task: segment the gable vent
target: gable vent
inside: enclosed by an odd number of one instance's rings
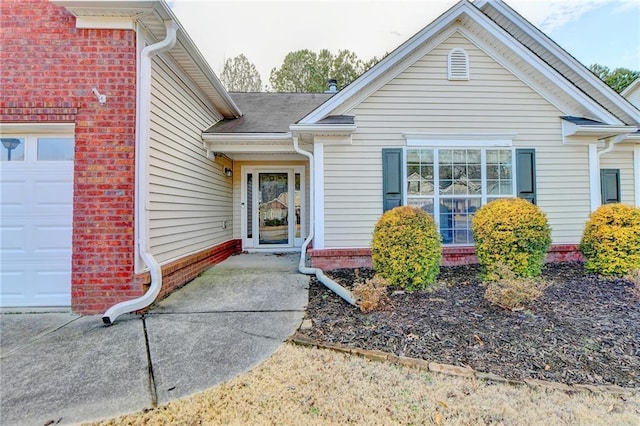
[[[469,80],[469,62],[467,52],[463,49],[457,48],[451,50],[448,55],[448,80]]]

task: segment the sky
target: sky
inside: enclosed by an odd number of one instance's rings
[[[169,4],[183,26],[217,74],[221,74],[225,60],[243,54],[257,67],[264,85],[268,82],[271,69],[280,66],[287,53],[302,49],[319,50],[325,48],[335,53],[341,48],[356,52],[359,58],[365,60],[390,52],[423,28],[456,3],[456,0],[300,0],[296,1],[246,0],[170,0]],[[613,69],[622,67],[640,71],[640,0],[506,0],[507,4],[536,26],[586,66],[597,63]]]

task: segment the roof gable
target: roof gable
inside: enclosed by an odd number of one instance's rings
[[[314,123],[328,115],[348,113],[352,108],[414,63],[454,32],[458,31],[502,65],[507,68],[567,115],[583,115],[606,122],[621,124],[623,120],[589,96],[555,69],[548,66],[543,60],[467,0],[462,0],[403,44],[331,99],[299,121],[303,124]],[[507,58],[504,52],[507,52],[512,58]]]
[[[640,122],[640,114],[625,98],[617,93],[592,72],[540,30],[524,18],[501,0],[477,0],[474,4],[494,22],[543,60],[550,66],[601,106],[609,111],[625,124],[636,124]]]

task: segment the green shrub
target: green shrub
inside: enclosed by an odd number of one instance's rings
[[[402,206],[386,212],[382,216],[375,225],[372,244],[372,259],[373,267],[380,276],[388,280],[390,284],[395,285],[409,291],[426,288],[434,282],[438,274],[442,255],[441,240],[434,221],[430,215],[420,209],[407,206]]]
[[[636,208],[626,205],[617,203],[604,205],[593,212],[590,216],[585,227],[580,245],[580,249],[586,260],[585,266],[588,271],[604,275],[611,275],[622,276],[636,269],[640,269],[640,208]]]
[[[518,277],[535,277],[540,275],[546,254],[551,242],[551,231],[544,213],[535,205],[523,199],[515,198],[495,200],[483,206],[477,211],[472,220],[472,229],[474,233],[476,253],[483,270],[483,277],[489,281],[497,279],[496,272],[499,264],[507,267]]]
[[[486,282],[486,288],[484,298],[491,303],[508,310],[513,310],[522,308],[527,304],[537,299],[542,296],[546,283],[539,278],[525,278],[517,277],[513,271],[506,265],[500,263],[496,265],[494,273],[496,280]]]

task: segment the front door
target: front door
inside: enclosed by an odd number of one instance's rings
[[[278,249],[298,247],[303,243],[303,193],[304,183],[302,167],[284,168],[243,168],[242,215],[243,245],[245,249]]]

